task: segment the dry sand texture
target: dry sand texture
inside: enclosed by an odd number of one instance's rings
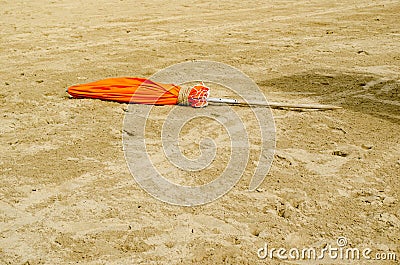
[[[344,235],[353,247],[369,247],[376,252],[396,252],[400,257],[400,214],[399,201],[400,145],[399,141],[400,121],[400,2],[395,0],[359,1],[342,0],[254,1],[151,1],[54,0],[10,1],[0,0],[0,140],[0,264],[282,264],[280,260],[259,260],[255,251],[267,241],[271,247],[321,247]],[[277,133],[277,152],[270,172],[257,192],[248,192],[249,171],[231,192],[213,203],[193,208],[171,206],[154,199],[140,188],[129,173],[124,157],[121,139],[125,105],[94,100],[71,100],[66,97],[65,88],[70,85],[115,76],[148,76],[171,64],[194,59],[214,60],[236,66],[255,80],[270,101],[330,103],[342,106],[343,110],[322,112],[293,112],[274,110]],[[357,261],[352,264],[393,264],[388,261]],[[327,260],[325,264],[339,264],[348,262]]]

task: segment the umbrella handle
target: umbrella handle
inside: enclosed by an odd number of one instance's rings
[[[219,98],[207,98],[208,103],[209,102],[216,103],[221,103],[234,104],[239,102],[235,99]]]
[[[304,109],[317,110],[328,110],[341,109],[341,107],[334,106],[332,105],[310,104],[295,104],[291,103],[271,102],[240,102],[235,99],[221,98],[209,98],[208,97],[207,102],[215,103],[219,103],[232,104],[239,106],[262,106],[274,108],[281,108],[296,109],[300,110]]]

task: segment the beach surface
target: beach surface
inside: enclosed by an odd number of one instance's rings
[[[71,0],[0,1],[0,264],[341,264],[396,264],[400,258],[400,16],[400,2],[392,0],[370,1],[304,1],[195,1]],[[148,77],[170,65],[193,60],[210,60],[234,66],[254,80],[269,101],[300,103],[334,104],[343,108],[335,111],[304,111],[272,110],[276,129],[276,152],[270,171],[256,191],[248,191],[249,180],[258,161],[251,155],[242,178],[232,190],[216,201],[197,207],[174,206],[155,199],[138,185],[130,172],[125,159],[122,138],[127,104],[88,99],[70,99],[65,91],[68,86],[118,76]],[[356,261],[337,258],[290,260],[259,258],[257,251],[268,243],[269,248],[313,248],[320,250],[329,245],[336,247],[338,238],[347,239],[346,248],[371,249],[370,258],[397,253],[397,261],[367,260],[362,256]],[[183,131],[186,156],[196,157],[198,149],[192,152],[190,148],[193,138],[213,134],[216,144],[223,147],[227,139],[218,124],[194,123]],[[230,158],[223,151],[214,161],[215,169],[202,178],[187,179],[185,174],[173,180],[184,185],[202,184],[215,178]],[[148,141],[156,144],[160,137],[155,129],[146,135]],[[155,120],[171,107],[162,106],[151,115]],[[241,113],[251,121],[251,117],[242,108]],[[253,135],[250,123],[248,133]]]

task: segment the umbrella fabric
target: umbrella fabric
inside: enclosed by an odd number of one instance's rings
[[[122,77],[120,78],[110,78],[89,83],[72,86],[67,89],[68,93],[75,98],[92,98],[115,101],[125,103],[153,104],[158,105],[173,105],[177,104],[180,87],[170,84],[160,84],[147,79],[141,78]]]
[[[97,99],[115,101],[123,103],[133,103],[159,105],[177,105],[175,104],[190,105],[193,107],[203,107],[207,106],[207,99],[209,95],[209,88],[204,86],[204,84],[195,86],[193,88],[183,89],[179,86],[172,84],[166,84],[154,82],[148,79],[142,78],[120,77],[118,78],[110,78],[85,84],[80,84],[69,87],[67,91],[73,98],[93,98]]]

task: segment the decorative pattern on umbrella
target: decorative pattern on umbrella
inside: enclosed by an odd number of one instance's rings
[[[207,100],[209,97],[210,93],[210,89],[207,87],[202,83],[201,85],[197,85],[190,89],[190,92],[188,97],[189,105],[196,108],[205,107],[208,105],[208,101]]]

